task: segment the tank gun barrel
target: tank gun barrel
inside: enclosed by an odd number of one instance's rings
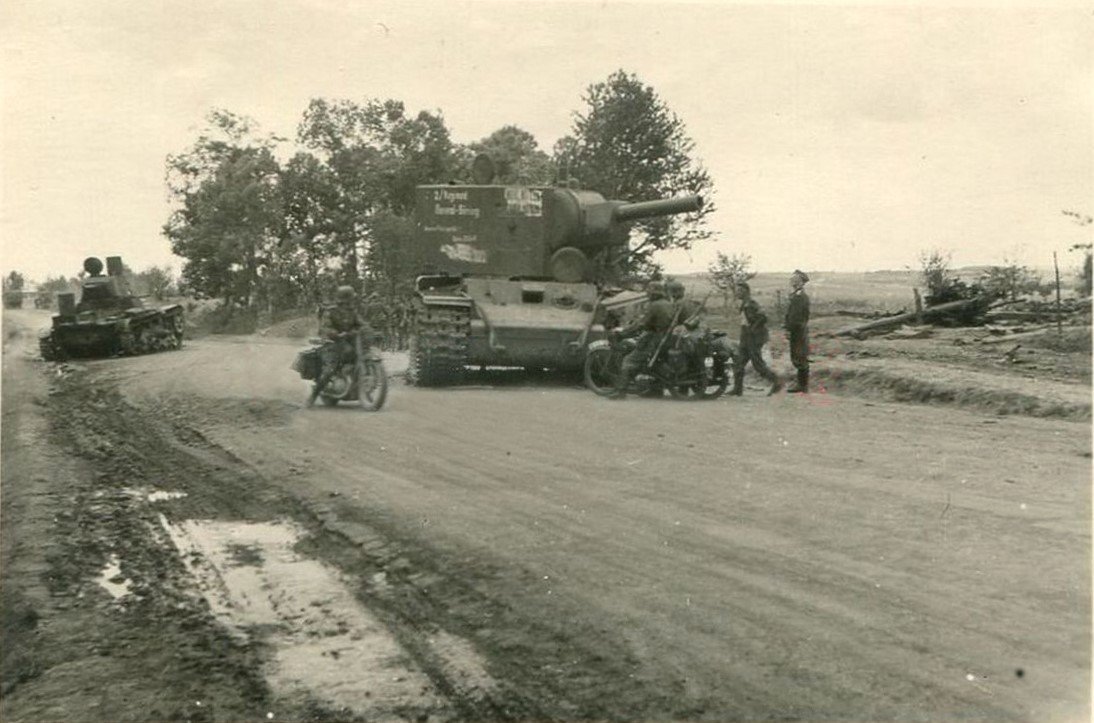
[[[703,201],[701,195],[692,195],[666,199],[662,199],[640,202],[620,204],[613,209],[612,220],[616,222],[623,222],[659,216],[665,216],[698,211],[703,207]]]

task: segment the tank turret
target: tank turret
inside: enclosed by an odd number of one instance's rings
[[[640,219],[699,211],[703,203],[699,195],[634,203],[606,200],[596,192],[565,188],[486,185],[436,185],[417,188],[416,217],[425,267],[432,271],[462,274],[551,279],[564,282],[591,281],[592,260],[609,248],[626,246],[630,222]]]

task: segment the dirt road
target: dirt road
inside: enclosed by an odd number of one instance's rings
[[[382,413],[301,407],[306,389],[288,367],[298,346],[285,340],[236,338],[191,342],[179,352],[53,367],[25,361],[18,374],[52,376],[50,444],[108,469],[110,488],[172,493],[144,497],[137,515],[150,521],[149,544],[163,548],[167,567],[205,595],[207,619],[262,647],[256,663],[266,684],[248,703],[223,703],[225,717],[279,704],[277,715],[374,715],[382,697],[388,715],[423,718],[797,719],[1084,720],[1090,716],[1091,510],[1090,425],[874,402],[833,395],[764,397],[758,389],[712,402],[606,401],[567,383],[496,377],[453,390],[422,390],[396,383]],[[359,630],[376,630],[371,650],[389,649],[367,699],[353,696],[353,680],[337,680],[337,669],[358,665]],[[283,634],[303,612],[283,612],[310,595],[327,596],[334,632]],[[28,336],[41,315],[7,314],[6,326]],[[17,706],[30,681],[12,689],[7,703],[33,719],[35,709]],[[278,564],[319,564],[330,576],[296,567],[277,572]],[[228,579],[239,569],[257,570],[251,585]],[[4,493],[20,478],[5,465]],[[314,661],[342,660],[320,675]],[[267,614],[252,606],[263,595],[271,600]]]

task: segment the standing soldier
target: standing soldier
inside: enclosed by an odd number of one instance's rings
[[[746,366],[750,362],[757,373],[770,382],[772,386],[768,392],[769,396],[780,390],[782,385],[777,376],[766,364],[762,357],[762,350],[768,339],[767,316],[751,296],[749,284],[742,282],[737,285],[737,293],[744,322],[741,327],[738,351],[734,366],[734,384],[730,394],[740,396],[743,392],[743,380]]]
[[[671,301],[665,298],[664,285],[659,281],[650,281],[647,287],[647,293],[650,301],[644,315],[630,324],[619,333],[622,338],[639,335],[636,347],[623,359],[620,373],[616,383],[614,399],[625,399],[628,388],[631,382],[641,369],[648,365],[650,358],[657,350],[665,335],[670,331],[676,311]]]
[[[788,393],[807,393],[809,381],[808,334],[807,326],[810,313],[810,302],[803,286],[810,280],[806,273],[795,269],[790,282],[792,289],[785,318],[784,328],[788,331],[791,361],[796,370],[797,379],[795,384],[788,388]]]

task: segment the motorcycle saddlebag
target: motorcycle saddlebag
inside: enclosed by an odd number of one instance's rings
[[[307,380],[314,380],[318,378],[321,370],[321,361],[318,348],[311,348],[298,353],[292,365],[292,369],[299,373],[302,379]]]

